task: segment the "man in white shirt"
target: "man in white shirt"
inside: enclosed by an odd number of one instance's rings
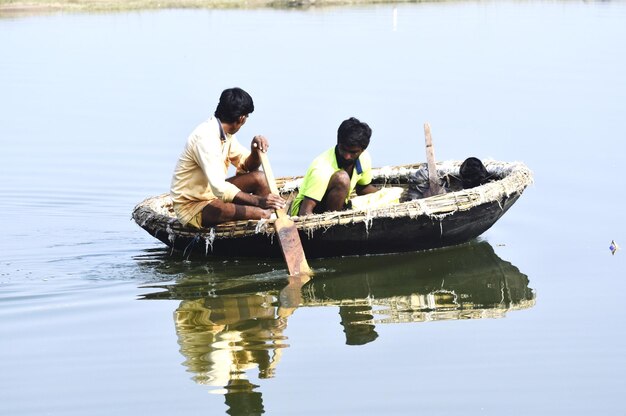
[[[231,88],[223,91],[213,117],[199,125],[188,138],[184,149],[178,160],[172,179],[170,191],[177,217],[183,225],[199,228],[205,227],[233,220],[269,218],[273,210],[285,207],[285,201],[279,196],[271,193],[263,172],[259,171],[260,163],[260,152],[268,151],[269,143],[263,135],[257,135],[252,140],[250,150],[242,146],[234,136],[245,123],[250,113],[254,111],[253,101],[249,94],[240,88]],[[236,168],[236,176],[226,178],[228,169],[231,164]]]

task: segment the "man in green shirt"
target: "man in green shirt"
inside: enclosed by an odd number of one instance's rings
[[[349,199],[354,190],[359,195],[370,194],[379,190],[371,184],[372,178],[370,154],[366,151],[369,144],[372,132],[370,126],[352,117],[341,123],[338,129],[337,138],[337,144],[320,155],[311,163],[300,187],[299,192],[292,205],[290,211],[291,216],[301,216],[345,209],[349,208]]]

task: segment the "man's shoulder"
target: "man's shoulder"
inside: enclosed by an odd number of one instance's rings
[[[198,125],[194,131],[206,133],[220,134],[220,130],[219,128],[217,119],[214,117],[210,117],[210,118],[205,120]]]
[[[325,171],[330,170],[332,174],[332,172],[334,169],[334,165],[336,164],[335,160],[334,147],[325,151],[317,156],[310,164],[309,171]]]
[[[219,127],[215,118],[211,117],[198,125],[193,131],[189,137],[189,142],[196,142],[199,140],[215,138],[220,138],[220,132]]]

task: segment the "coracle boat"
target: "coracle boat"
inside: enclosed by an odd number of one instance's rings
[[[307,258],[331,257],[350,255],[376,254],[424,250],[460,244],[477,237],[487,230],[513,205],[532,181],[532,172],[521,162],[484,161],[490,178],[489,182],[471,189],[462,189],[458,173],[462,160],[437,163],[437,171],[448,189],[446,193],[430,197],[413,199],[411,189],[425,187],[420,181],[427,180],[423,173],[426,163],[373,169],[373,184],[380,188],[402,187],[402,195],[398,201],[384,206],[339,211],[292,218],[299,232]],[[231,257],[281,257],[282,253],[273,227],[274,219],[235,221],[201,229],[185,227],[176,219],[169,193],[144,199],[135,207],[132,216],[136,223],[166,245],[187,255],[195,251],[208,256]],[[296,196],[302,177],[283,177],[276,180],[281,195],[289,202]]]

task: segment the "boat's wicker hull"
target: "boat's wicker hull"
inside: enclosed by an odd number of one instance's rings
[[[302,217],[294,217],[306,254],[308,258],[424,250],[459,244],[471,240],[486,231],[512,206],[532,180],[532,173],[522,164],[509,164],[498,162],[492,162],[485,165],[492,171],[500,170],[501,179],[476,188],[395,204],[389,207],[368,211],[347,211]],[[133,217],[139,225],[162,242],[177,250],[224,257],[281,257],[281,252],[278,241],[274,235],[272,221],[240,221],[200,230],[183,227],[174,217],[168,195],[162,195],[145,200],[134,209]],[[404,176],[414,171],[415,166],[376,170],[375,177],[379,184],[383,182],[392,185],[402,183]],[[454,174],[460,162],[448,162],[439,166],[440,174]],[[283,178],[279,185],[286,194],[290,191],[291,182]]]

